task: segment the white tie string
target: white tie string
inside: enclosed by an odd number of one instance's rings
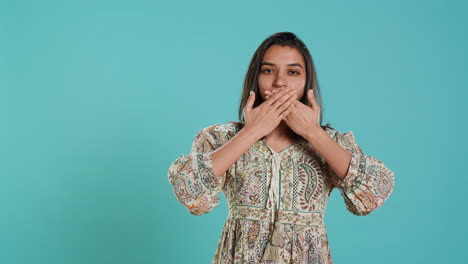
[[[275,152],[272,156],[272,174],[269,191],[269,200],[267,204],[267,209],[270,209],[271,215],[271,222],[274,222],[275,212],[273,211],[277,208],[278,204],[278,198],[279,200],[278,193],[279,171],[281,166],[280,161],[280,157],[281,156],[276,153]]]
[[[267,209],[270,209],[271,216],[270,227],[270,236],[269,241],[265,248],[262,258],[262,260],[278,260],[280,256],[280,246],[284,244],[283,233],[283,228],[281,224],[274,218],[278,215],[275,213],[275,209],[279,209],[279,200],[280,198],[278,194],[279,190],[278,186],[279,184],[279,176],[281,164],[280,159],[280,155],[273,151],[272,160],[272,176],[270,182],[269,195],[267,205]]]

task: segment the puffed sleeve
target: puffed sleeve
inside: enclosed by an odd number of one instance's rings
[[[361,148],[356,142],[353,132],[349,131],[345,133],[333,130],[331,134],[332,138],[341,146],[352,154],[350,165],[347,174],[344,179],[339,178],[331,169],[331,176],[335,184],[334,186],[339,189],[347,207],[348,211],[356,215],[366,215],[380,207],[387,199],[393,191],[395,181],[394,176],[394,172],[387,168],[383,162],[370,155],[366,155]]]
[[[209,127],[203,128],[196,133],[191,149],[190,153],[181,155],[171,164],[168,170],[168,179],[173,189],[176,198],[188,209],[191,214],[198,215],[202,215],[208,213],[214,208],[219,205],[219,194],[222,190],[226,177],[227,172],[220,176],[216,176],[212,168],[212,152],[217,148],[217,144],[222,137],[222,129],[214,129],[220,125],[216,124]]]

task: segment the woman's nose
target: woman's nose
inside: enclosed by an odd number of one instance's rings
[[[286,86],[287,84],[285,78],[281,75],[283,74],[277,74],[275,80],[274,78],[273,86],[277,87]]]

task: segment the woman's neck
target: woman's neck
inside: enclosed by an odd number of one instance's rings
[[[279,140],[280,141],[286,140],[287,141],[293,141],[299,138],[297,134],[291,129],[288,127],[284,121],[281,121],[277,127],[264,137],[266,138],[266,139],[275,141]]]

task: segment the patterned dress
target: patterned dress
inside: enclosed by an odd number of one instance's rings
[[[380,161],[373,157],[365,154],[356,142],[352,131],[341,133],[328,127],[324,130],[337,143],[352,153],[350,168],[344,180],[339,178],[321,156],[314,152],[310,143],[302,139],[278,153],[271,149],[263,138],[248,149],[221,177],[217,177],[212,170],[212,152],[224,144],[240,130],[240,123],[230,122],[225,124],[216,124],[199,130],[196,135],[189,154],[179,156],[169,167],[168,178],[177,199],[194,215],[202,215],[208,213],[219,204],[219,196],[222,191],[228,203],[229,212],[221,234],[212,264],[252,263],[332,263],[324,219],[324,214],[329,196],[335,187],[339,189],[348,210],[355,215],[366,215],[381,206],[393,191],[394,181],[394,173]]]

